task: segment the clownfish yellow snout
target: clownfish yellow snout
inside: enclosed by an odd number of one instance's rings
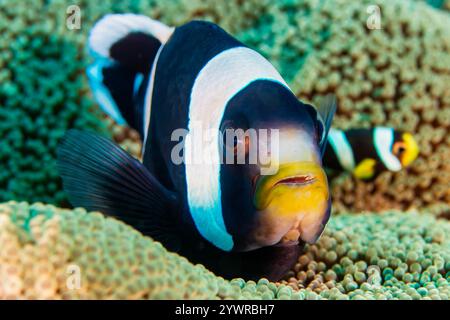
[[[419,147],[416,141],[412,135],[412,134],[408,133],[404,133],[402,136],[404,144],[404,150],[400,156],[400,160],[402,164],[403,168],[408,166],[418,157],[419,153]]]
[[[308,243],[314,243],[320,236],[329,217],[330,209],[330,196],[326,174],[319,164],[311,161],[281,164],[277,173],[273,175],[259,176],[256,182],[254,197],[254,205],[258,213],[257,222],[253,233],[251,237],[252,241],[246,248],[246,250],[272,245],[297,245],[301,239]]]

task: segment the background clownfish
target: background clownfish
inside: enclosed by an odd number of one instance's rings
[[[102,108],[119,123],[125,123],[138,131],[143,139],[144,150],[142,163],[108,140],[94,134],[72,130],[67,133],[58,149],[58,166],[65,190],[73,206],[85,207],[118,218],[196,263],[201,263],[217,274],[225,277],[266,278],[277,281],[297,260],[303,243],[314,243],[322,233],[330,216],[331,200],[326,174],[322,166],[322,156],[326,146],[327,136],[335,110],[335,98],[328,96],[318,108],[299,101],[273,66],[258,53],[239,42],[213,23],[194,21],[176,28],[171,28],[144,16],[131,14],[118,14],[105,16],[94,27],[89,38],[89,46],[95,60],[88,73],[93,93]],[[278,130],[279,141],[270,136],[270,145],[279,142],[278,152],[269,155],[270,163],[276,165],[277,170],[270,174],[262,174],[263,163],[219,163],[174,162],[173,152],[180,142],[172,136],[177,129],[185,130],[180,153],[186,160],[199,154],[195,148],[196,123],[201,123],[204,130],[218,136],[228,130]],[[251,139],[234,139],[230,142],[219,139],[201,142],[214,160],[224,151],[244,150],[245,158],[249,155],[249,149],[257,143]]]
[[[376,127],[369,129],[351,129],[344,131],[335,129],[331,129],[328,136],[328,141],[323,161],[324,167],[336,170],[344,170],[350,172],[358,179],[369,180],[374,178],[381,172],[386,170],[397,172],[411,164],[417,157],[419,153],[419,147],[411,133],[399,131],[386,127]]]

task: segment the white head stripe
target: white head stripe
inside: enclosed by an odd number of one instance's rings
[[[352,171],[355,167],[355,163],[354,156],[352,148],[347,139],[343,131],[331,128],[329,132],[328,139],[337,157],[340,164],[344,169],[348,171]]]
[[[252,82],[259,79],[275,81],[287,87],[287,85],[277,71],[268,61],[255,51],[244,47],[238,47],[229,49],[220,53],[209,61],[198,74],[192,89],[189,110],[189,117],[188,134],[185,141],[185,159],[193,159],[193,146],[192,137],[196,135],[193,131],[196,123],[201,123],[203,132],[219,132],[219,128],[227,103],[240,91]],[[196,226],[201,235],[218,247],[227,251],[232,250],[233,242],[231,235],[227,232],[222,214],[220,179],[220,169],[219,146],[217,139],[212,139],[209,143],[203,143],[203,150],[208,149],[208,153],[212,159],[206,163],[199,164],[191,162],[186,164],[186,176],[188,201],[191,213]]]
[[[146,33],[158,39],[163,45],[173,33],[174,27],[169,27],[160,22],[143,15],[131,14],[108,14],[96,23],[89,36],[89,47],[98,54],[104,57],[109,57],[109,51],[112,45],[132,32],[139,32]]]
[[[394,132],[392,128],[382,127],[378,127],[374,129],[374,145],[378,155],[385,166],[391,171],[397,171],[401,170],[401,164],[399,160],[396,156],[392,154],[392,147],[394,140]]]

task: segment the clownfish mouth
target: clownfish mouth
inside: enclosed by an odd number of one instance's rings
[[[296,176],[293,176],[282,179],[275,183],[274,187],[278,186],[279,185],[285,185],[294,187],[303,186],[313,183],[317,180],[316,179],[315,177],[311,175],[300,175]]]
[[[295,162],[280,165],[278,172],[273,175],[260,176],[255,179],[256,185],[254,196],[254,205],[258,211],[256,227],[252,240],[253,247],[272,246],[279,246],[286,247],[298,245],[302,243],[315,243],[323,231],[329,216],[330,206],[330,197],[326,175],[320,164],[313,162]]]
[[[312,175],[306,174],[308,175],[302,175],[292,176],[279,180],[271,187],[274,188],[280,185],[283,185],[291,187],[299,187],[308,185],[313,183],[318,179]],[[253,192],[255,192],[258,179],[260,178],[260,175],[257,175],[253,177],[252,182],[252,186]]]

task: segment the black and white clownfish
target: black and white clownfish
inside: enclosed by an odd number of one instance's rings
[[[362,128],[358,129],[341,130],[331,129],[328,136],[328,142],[323,159],[324,167],[340,171],[344,170],[352,173],[356,178],[364,180],[370,180],[376,177],[380,173],[387,170],[396,172],[410,165],[417,157],[419,153],[419,148],[417,143],[411,133],[400,131],[387,127],[376,127],[366,129]]]
[[[326,174],[322,167],[322,158],[330,125],[336,109],[334,97],[328,96],[318,108],[299,101],[275,68],[257,52],[245,46],[212,22],[195,21],[173,28],[144,16],[132,14],[105,15],[93,28],[89,37],[89,47],[95,59],[87,71],[93,93],[101,107],[119,123],[125,123],[138,131],[143,139],[143,159],[142,163],[107,139],[91,133],[70,130],[58,146],[58,166],[65,190],[73,206],[99,211],[119,219],[161,242],[167,247],[225,277],[266,278],[277,280],[296,262],[304,243],[314,243],[319,238],[330,216],[331,200]],[[176,154],[187,160],[197,155],[193,137],[198,123],[203,125],[202,132],[207,131],[218,136],[228,130],[278,130],[278,153],[269,155],[269,162],[238,163],[174,161],[174,152],[181,144],[183,148]],[[255,137],[235,137],[230,142],[214,138],[202,143],[214,161],[223,153],[243,150],[247,158]],[[262,174],[262,168],[268,164],[276,166],[277,170],[270,174]],[[179,129],[187,133],[180,140],[172,135]],[[275,139],[270,135],[269,144],[275,145]]]

